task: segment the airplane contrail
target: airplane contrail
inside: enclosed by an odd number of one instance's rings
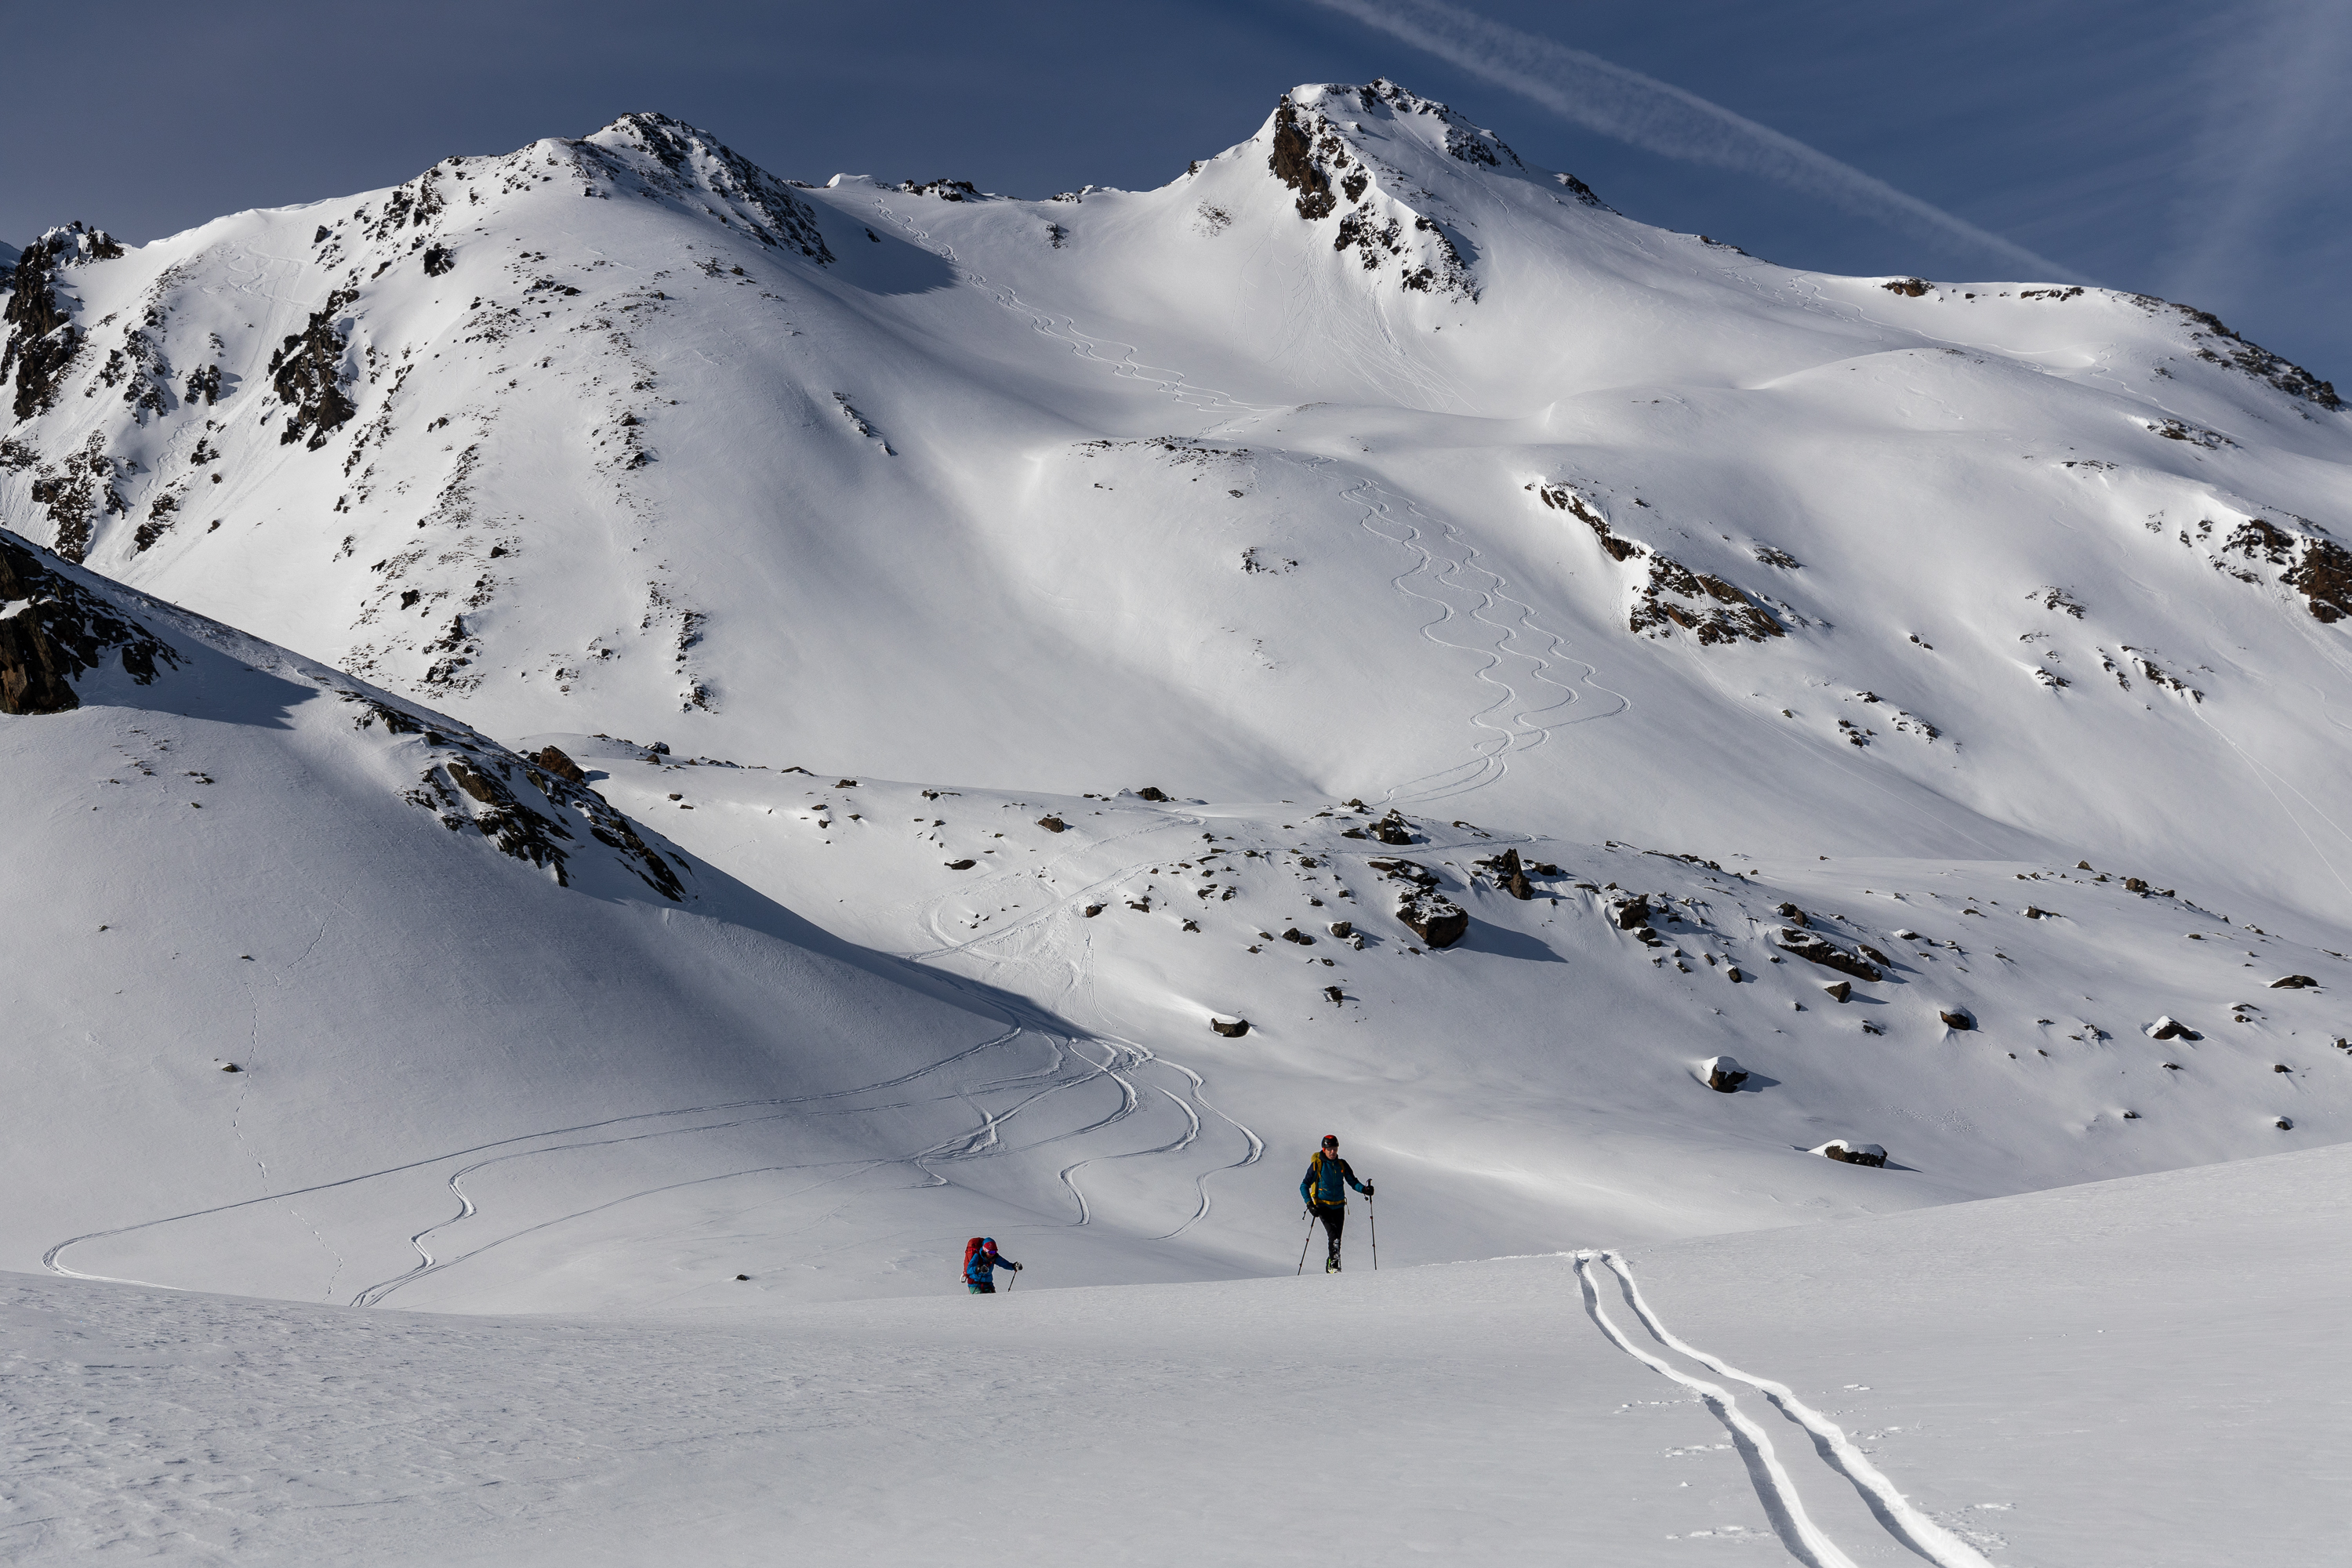
[[[1312,0],[1316,4],[1382,31],[1539,104],[1580,126],[1654,153],[1759,174],[1855,213],[1945,241],[1959,241],[2052,279],[2080,280],[2080,275],[2007,238],[1972,225],[1808,145],[1679,88],[1598,57],[1498,23],[1442,0]]]

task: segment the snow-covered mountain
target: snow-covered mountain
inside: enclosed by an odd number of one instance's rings
[[[1423,1259],[1677,1236],[2005,1194],[2342,1139],[2343,777],[2348,420],[2332,387],[2181,306],[2094,289],[1803,274],[1627,219],[1442,106],[1381,83],[1295,89],[1253,137],[1154,191],[1005,200],[956,182],[779,181],[688,125],[651,113],[499,157],[454,157],[391,191],[226,218],[140,248],[79,224],[41,237],[10,275],[0,517],[11,529],[5,788],[30,847],[12,864],[9,1070],[58,1139],[25,1145],[8,1260],[161,1284],[476,1309],[644,1303],[732,1285],[835,1297],[927,1289],[971,1230],[1016,1234],[1067,1282],[1256,1273],[1291,1260],[1293,1152],[1332,1125],[1401,1181],[1395,1244]],[[1836,1141],[1888,1152],[1875,1171],[1812,1156]]]
[[[779,182],[679,121],[632,114],[588,138],[446,162],[392,191],[230,217],[132,251],[85,230],[52,233],[16,272],[3,517],[61,553],[505,733],[606,729],[715,755],[1066,792],[1152,779],[1195,795],[1454,801],[1585,839],[1622,834],[1695,851],[2130,857],[2167,881],[2210,879],[2318,911],[2340,907],[2347,846],[2327,799],[2345,757],[2326,695],[2346,666],[2347,418],[2331,387],[2181,306],[2094,289],[1811,275],[1627,220],[1441,106],[1380,83],[1295,90],[1252,138],[1155,191],[1002,200],[956,183]]]

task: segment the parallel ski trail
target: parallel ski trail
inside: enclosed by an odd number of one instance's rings
[[[1791,1554],[1812,1568],[1858,1568],[1808,1517],[1793,1481],[1779,1460],[1768,1435],[1739,1408],[1735,1398],[1721,1386],[1689,1376],[1636,1347],[1612,1321],[1601,1305],[1590,1267],[1595,1259],[1608,1255],[1580,1250],[1574,1258],[1587,1313],[1619,1349],[1664,1376],[1692,1390],[1726,1426],[1747,1463],[1759,1500],[1775,1531]]]
[[[1723,1375],[1758,1389],[1789,1417],[1815,1436],[1817,1453],[1857,1489],[1879,1522],[1906,1545],[1942,1568],[1991,1568],[1987,1560],[1907,1500],[1833,1422],[1801,1402],[1787,1386],[1746,1373],[1673,1335],[1646,1302],[1628,1264],[1612,1250],[1599,1255],[1622,1281],[1635,1311],[1659,1342]]]

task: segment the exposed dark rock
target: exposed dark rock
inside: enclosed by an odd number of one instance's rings
[[[1725,973],[1727,981],[1734,984],[1741,983],[1748,978],[1744,972],[1736,965],[1726,967]]]
[[[226,1062],[220,1065],[220,1070],[226,1073],[239,1073],[244,1070],[239,1064],[233,1062]]]
[[[2168,1016],[2161,1016],[2147,1031],[2149,1037],[2160,1040],[2179,1038],[2196,1041],[2203,1037],[2200,1034]]]
[[[1500,886],[1514,898],[1524,901],[1533,899],[1534,890],[1516,848],[1507,848],[1501,855],[1478,863],[1492,873]]]
[[[1778,906],[1776,912],[1783,919],[1799,927],[1810,927],[1810,921],[1804,911],[1791,902],[1783,902]]]
[[[1976,1028],[1974,1018],[1964,1011],[1939,1011],[1938,1017],[1947,1027],[1956,1031],[1968,1031]]]
[[[1864,958],[1839,948],[1817,933],[1784,926],[1777,933],[1775,943],[1785,952],[1864,981],[1874,982],[1883,978],[1882,970]]]
[[[0,315],[8,329],[5,348],[0,348],[0,384],[5,384],[13,368],[16,377],[15,415],[21,421],[52,407],[60,383],[84,341],[53,284],[59,268],[121,258],[123,247],[102,230],[89,229],[79,221],[44,234],[18,256],[11,275],[9,298]]]
[[[1732,1057],[1725,1055],[1708,1058],[1701,1067],[1707,1087],[1719,1092],[1733,1093],[1749,1078],[1748,1072]]]
[[[1610,913],[1620,929],[1629,931],[1646,928],[1655,912],[1644,895],[1630,895],[1611,905]]]
[[[1066,830],[1067,824],[1056,816],[1048,815],[1037,820],[1036,825],[1049,832],[1058,834]]]
[[[1135,792],[1139,799],[1158,803],[1166,803],[1171,799],[1162,790],[1156,786],[1146,786]]]
[[[330,294],[321,310],[312,313],[303,332],[287,336],[267,367],[278,398],[293,409],[280,436],[280,444],[292,444],[309,431],[308,449],[320,449],[336,429],[354,416],[357,407],[342,389],[346,340],[336,321],[357,296],[357,290],[345,288]]]
[[[2196,356],[2209,363],[2231,366],[2285,393],[2332,411],[2344,406],[2331,384],[2282,357],[2242,339],[2210,313],[2140,294],[2134,300],[2152,313],[2167,309],[2175,310],[2192,324],[2191,340]]]
[[[1776,617],[1726,579],[1694,572],[1653,547],[1616,535],[1605,520],[1572,489],[1563,484],[1547,483],[1533,488],[1545,506],[1568,511],[1591,528],[1605,551],[1619,563],[1647,562],[1647,581],[1636,590],[1627,626],[1637,634],[1664,635],[1670,626],[1687,630],[1704,646],[1743,641],[1761,641],[1787,635]]]
[[[1869,944],[1857,942],[1855,946],[1858,952],[1883,969],[1892,969],[1891,961],[1881,952]]]
[[[1846,1003],[1850,998],[1852,992],[1852,984],[1850,981],[1843,980],[1828,984],[1823,986],[1823,991],[1835,1001],[1841,1004]]]
[[[446,274],[454,268],[454,252],[446,246],[436,245],[425,249],[422,260],[423,268],[427,276],[437,277]]]
[[[709,210],[708,195],[730,206],[731,226],[766,246],[790,248],[820,264],[834,262],[810,206],[776,178],[698,128],[656,112],[632,112],[605,128],[652,158],[661,167],[650,172],[635,165],[618,152],[585,140],[570,145],[581,161],[581,170],[614,182],[642,182],[650,193],[673,197],[692,209]]]
[[[1328,999],[1336,1005],[1344,1003],[1346,998],[1342,988],[1336,984],[1325,987],[1325,994]]]
[[[1276,111],[1269,168],[1279,181],[1299,193],[1295,204],[1299,216],[1309,222],[1329,215],[1337,206],[1328,176],[1315,160],[1309,137],[1300,125],[1296,107],[1285,94]]]
[[[2330,624],[2352,615],[2352,553],[2331,541],[2306,537],[2302,542],[2302,559],[2284,575],[2283,582],[2305,595],[2313,618]]]
[[[953,870],[962,870],[971,868],[977,863],[971,858],[964,858],[945,863],[946,868]],[[1092,913],[1098,912],[1101,906],[1095,906],[1087,912]]]
[[[1328,927],[1329,932],[1334,938],[1345,939],[1353,935],[1353,926],[1351,921],[1341,921],[1329,923]]]
[[[1086,918],[1095,918],[1101,913],[1106,906],[1098,903],[1084,906],[1082,912]]]
[[[1312,945],[1314,938],[1294,927],[1286,930],[1282,933],[1282,939],[1301,945]]]
[[[47,565],[44,552],[12,534],[0,532],[0,604],[23,605],[0,622],[0,713],[25,715],[67,711],[80,706],[73,682],[115,652],[124,671],[142,685],[155,679],[157,660],[174,667],[180,660],[176,651],[100,597]]]
[[[1246,1018],[1237,1018],[1229,1023],[1212,1016],[1209,1021],[1212,1028],[1220,1035],[1228,1037],[1241,1037],[1249,1032],[1251,1026]]]
[[[2294,1127],[2294,1123],[2291,1118],[2282,1116],[2275,1120],[2274,1126],[2280,1131],[2291,1131]]]
[[[1397,907],[1397,918],[1433,949],[1447,948],[1467,932],[1469,919],[1467,912],[1443,895],[1426,888],[1406,895]]]
[[[573,784],[586,784],[586,774],[574,761],[560,749],[551,744],[543,748],[529,759],[549,772]]]
[[[1834,1161],[1874,1167],[1884,1167],[1887,1159],[1886,1152],[1881,1145],[1838,1139],[1830,1142],[1811,1152]]]
[[[1415,835],[1399,811],[1391,810],[1385,817],[1369,826],[1367,830],[1372,837],[1384,844],[1393,846],[1404,846],[1415,842]]]
[[[1914,277],[1891,280],[1882,284],[1882,288],[1890,292],[1912,298],[1920,298],[1929,292],[1932,286],[1927,279]]]
[[[2318,983],[2311,976],[2300,974],[2290,974],[2271,983],[2271,988],[2300,989],[2316,986]]]

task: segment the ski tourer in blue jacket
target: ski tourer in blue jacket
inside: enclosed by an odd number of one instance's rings
[[[1002,1267],[1019,1272],[1023,1266],[1000,1256],[992,1237],[974,1237],[968,1241],[963,1269],[964,1279],[970,1294],[996,1293],[992,1276],[995,1268]]]
[[[1321,1221],[1328,1232],[1327,1272],[1339,1272],[1341,1235],[1345,1221],[1347,1187],[1351,1186],[1370,1198],[1375,1191],[1371,1184],[1359,1181],[1349,1163],[1339,1156],[1337,1135],[1325,1135],[1319,1150],[1312,1156],[1299,1191],[1311,1216]]]

